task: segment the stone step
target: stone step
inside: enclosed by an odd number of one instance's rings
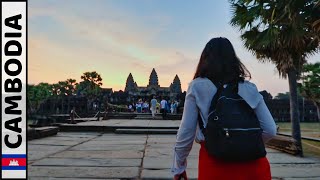
[[[28,128],[28,140],[30,140],[40,138],[56,135],[58,133],[59,129],[58,127],[50,126],[46,127],[42,127],[32,128]]]
[[[149,120],[154,120],[152,119],[157,120],[162,120],[162,117],[158,116],[157,116],[153,118],[152,118],[151,114],[150,116],[138,116],[133,119]]]
[[[153,114],[149,113],[134,113],[138,116],[151,116]],[[155,114],[159,115],[161,114],[157,113]]]
[[[75,124],[61,124],[59,127],[61,132],[106,132],[111,133],[109,132],[114,132],[118,129],[147,129],[151,130],[156,129],[161,129],[176,130],[180,127],[176,126],[165,126],[162,124],[158,125],[160,124],[155,123],[155,125],[148,125],[149,121],[146,121],[145,124],[140,124],[142,125],[136,124],[131,124],[133,125],[128,124],[122,125],[121,124],[117,125],[111,125],[101,124],[105,122],[103,121],[96,121],[97,124],[85,125],[81,123]],[[151,121],[153,122],[157,122],[156,119],[155,121]]]
[[[177,134],[177,130],[175,129],[116,129],[115,132],[117,134]]]
[[[137,115],[134,119],[150,120],[153,120],[152,115],[150,114],[137,114]],[[181,120],[182,116],[181,114],[167,114],[167,115],[166,119],[164,119],[165,120]],[[153,119],[155,120],[164,120],[163,119],[161,114],[156,114],[155,118]]]

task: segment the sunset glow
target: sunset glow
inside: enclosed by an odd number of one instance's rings
[[[34,84],[41,82],[53,83],[70,78],[80,81],[81,73],[88,71],[97,71],[103,77],[103,87],[113,88],[113,90],[124,90],[127,76],[131,73],[139,86],[146,86],[152,69],[155,68],[158,74],[160,85],[168,87],[177,73],[180,78],[182,90],[186,90],[189,82],[191,81],[202,50],[211,37],[222,36],[227,37],[233,44],[239,57],[247,67],[253,76],[252,80],[260,90],[266,90],[275,95],[280,92],[288,92],[288,84],[287,80],[280,79],[274,65],[269,63],[265,64],[259,63],[254,56],[244,48],[240,39],[240,33],[229,25],[231,13],[230,7],[227,1],[168,1],[157,0],[153,1],[142,0],[138,1],[131,1],[127,0],[121,1],[111,0],[105,1],[91,0],[93,1],[71,0],[65,1],[61,0],[43,1],[29,0],[29,30],[29,47],[28,67],[29,83]],[[308,58],[309,62],[320,61],[320,54]]]

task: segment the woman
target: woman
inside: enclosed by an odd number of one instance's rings
[[[182,120],[178,132],[174,152],[174,160],[172,168],[174,179],[178,179],[182,177],[187,178],[186,168],[187,166],[187,157],[192,147],[194,140],[201,145],[199,154],[198,177],[199,180],[209,180],[213,179],[222,180],[271,180],[270,165],[266,157],[247,162],[227,162],[209,155],[205,148],[204,143],[205,138],[198,126],[198,113],[201,113],[203,124],[207,125],[208,113],[210,104],[213,97],[217,91],[217,87],[211,82],[217,82],[221,84],[225,84],[238,82],[238,94],[253,108],[263,130],[262,136],[265,143],[276,134],[276,128],[275,123],[262,97],[253,83],[243,80],[247,77],[252,78],[249,72],[236,55],[232,45],[227,38],[212,38],[206,45],[201,55],[193,81],[189,85],[186,96]]]

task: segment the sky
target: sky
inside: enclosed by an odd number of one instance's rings
[[[243,46],[238,29],[229,24],[232,12],[228,1],[220,1],[204,0],[200,1],[188,0],[89,0],[29,0],[28,5],[28,84],[36,84],[42,82],[55,83],[71,78],[81,81],[80,76],[86,71],[97,71],[103,79],[103,87],[110,88],[114,90],[124,90],[127,77],[131,72],[138,86],[147,86],[152,68],[155,68],[158,75],[160,86],[169,87],[177,73],[181,81],[182,91],[187,90],[188,84],[192,79],[202,51],[206,43],[213,37],[227,37],[232,43],[238,56],[251,73],[252,77],[251,81],[256,84],[259,90],[266,90],[274,96],[278,93],[288,91],[288,81],[280,78],[275,66],[270,63],[261,63],[249,52]],[[320,61],[319,53],[308,58],[308,62],[316,62]]]

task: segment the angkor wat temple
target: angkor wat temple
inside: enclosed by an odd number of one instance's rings
[[[102,107],[104,103],[104,99],[107,99],[109,103],[114,104],[123,105],[127,105],[138,101],[138,99],[142,99],[148,101],[150,101],[153,95],[156,95],[158,99],[163,97],[169,100],[179,100],[181,105],[183,106],[186,92],[182,92],[181,87],[181,83],[178,75],[175,76],[172,82],[169,87],[163,87],[159,85],[158,76],[156,71],[153,68],[149,78],[149,84],[146,86],[138,86],[133,77],[131,73],[128,76],[126,83],[125,90],[115,91],[111,88],[102,88],[102,96],[91,103],[97,104],[99,108]],[[79,111],[86,113],[92,111],[92,104],[89,104],[87,97],[77,96],[55,99],[48,99],[41,107],[39,113],[57,113],[55,109],[59,109],[60,113],[66,113],[70,112],[70,108],[74,107]],[[265,91],[259,92],[262,94],[267,105],[272,115],[277,122],[290,122],[290,104],[289,99],[281,99],[273,98],[269,93]],[[313,102],[299,98],[300,122],[314,122],[318,121],[317,113],[317,109]]]
[[[176,100],[178,95],[182,93],[181,87],[181,83],[179,78],[177,74],[174,78],[173,81],[169,87],[161,87],[159,84],[158,77],[157,73],[154,68],[153,68],[149,78],[149,84],[146,86],[138,86],[133,77],[131,73],[129,75],[126,82],[126,86],[124,92],[128,93],[129,101],[132,100],[136,100],[137,98],[148,99],[153,95],[155,95],[158,97],[163,97],[167,99],[169,99]]]

